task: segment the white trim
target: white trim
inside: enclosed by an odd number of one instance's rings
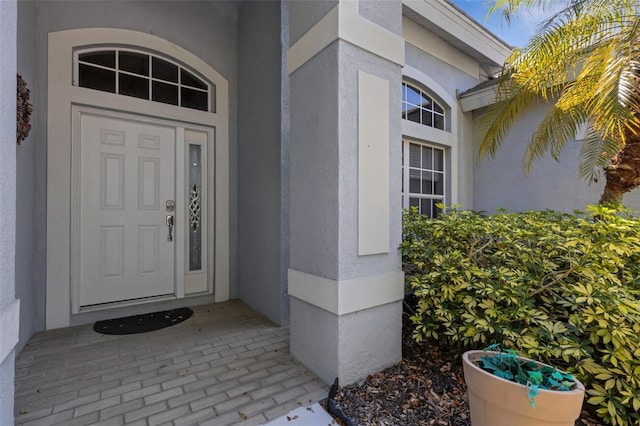
[[[214,147],[208,152],[216,173],[210,174],[210,198],[215,186],[215,198],[210,199],[212,206],[209,217],[210,223],[215,223],[215,258],[211,256],[209,271],[215,271],[215,301],[227,300],[229,296],[229,199],[228,81],[203,61],[188,51],[168,41],[149,34],[127,30],[104,28],[90,28],[49,33],[48,48],[47,189],[47,274],[46,329],[64,327],[70,325],[71,305],[70,261],[71,255],[71,186],[71,119],[72,105],[97,105],[108,110],[137,114],[143,111],[150,116],[165,119],[169,117],[176,122],[215,127]],[[123,101],[124,96],[72,86],[73,64],[73,49],[100,44],[131,46],[158,52],[187,65],[216,86],[216,113],[194,110],[128,97]]]
[[[491,85],[491,86],[480,89],[463,96],[461,96],[459,101],[462,112],[467,112],[476,110],[490,105],[494,103],[498,92],[496,91],[497,85]]]
[[[450,39],[452,44],[459,44],[462,51],[468,50],[470,56],[488,61],[494,66],[502,66],[506,58],[511,54],[512,48],[503,41],[466,15],[446,0],[403,0],[403,6],[415,13],[428,22],[431,30],[446,41]]]
[[[389,142],[390,138],[389,129],[389,81],[362,71],[358,71],[358,252],[359,256],[388,253],[390,249],[389,212],[389,188],[390,184],[389,169]]]
[[[0,328],[0,364],[2,364],[7,357],[13,350],[17,344],[19,339],[20,302],[17,298],[12,301],[4,305],[0,310],[0,324],[3,324]]]
[[[404,273],[400,271],[388,274],[338,281],[329,279],[292,269],[288,269],[289,295],[337,315],[343,315],[403,300],[404,296]]]
[[[480,79],[480,64],[476,59],[472,58],[423,27],[406,17],[403,17],[403,37],[407,43],[423,51],[469,75],[477,79]]]
[[[363,17],[359,13],[359,0],[343,0],[322,18],[306,33],[288,49],[287,70],[289,76],[330,44],[337,40],[342,40],[354,45],[399,65],[404,65],[404,42],[403,38]]]
[[[444,113],[450,119],[449,130],[444,131],[416,123],[406,120],[402,120],[402,136],[427,143],[433,143],[449,147],[449,152],[451,163],[449,177],[451,196],[449,201],[451,205],[459,203],[458,197],[460,181],[458,176],[459,168],[459,118],[460,109],[457,100],[434,79],[415,68],[405,65],[403,69],[403,77],[408,77],[423,86],[441,99],[449,109]]]

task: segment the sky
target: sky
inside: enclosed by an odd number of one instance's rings
[[[488,0],[453,0],[451,1],[472,17],[510,45],[522,47],[534,33],[538,24],[551,15],[553,11],[549,9],[542,11],[535,10],[528,12],[520,12],[516,18],[512,18],[510,25],[504,23],[498,13],[486,18],[487,12],[494,1]]]

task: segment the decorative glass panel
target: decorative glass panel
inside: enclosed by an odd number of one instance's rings
[[[196,271],[202,269],[202,257],[201,253],[202,243],[201,220],[202,175],[201,164],[201,145],[189,144],[189,203],[188,207],[189,215],[189,225],[188,229],[189,237],[189,271]]]

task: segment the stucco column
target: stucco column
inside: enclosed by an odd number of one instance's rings
[[[331,382],[337,376],[344,385],[398,362],[401,357],[401,320],[403,284],[399,246],[401,235],[401,171],[400,110],[401,68],[404,58],[404,44],[401,34],[401,0],[371,1],[363,0],[321,1],[290,1],[289,6],[289,32],[288,67],[291,106],[290,161],[291,250],[288,276],[291,316],[290,332],[292,354],[326,382]]]
[[[0,1],[0,73],[0,159],[3,163],[0,167],[0,419],[0,423],[13,425],[14,385],[14,371],[15,347],[18,341],[19,304],[15,297],[15,234],[16,218],[15,214],[16,198],[16,31],[17,14],[16,2],[12,0]]]

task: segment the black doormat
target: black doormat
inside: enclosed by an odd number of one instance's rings
[[[109,320],[97,321],[93,327],[94,331],[104,334],[113,335],[122,335],[149,332],[171,326],[179,323],[189,318],[193,313],[192,309],[188,308],[179,308],[171,310],[140,315],[131,316]]]

